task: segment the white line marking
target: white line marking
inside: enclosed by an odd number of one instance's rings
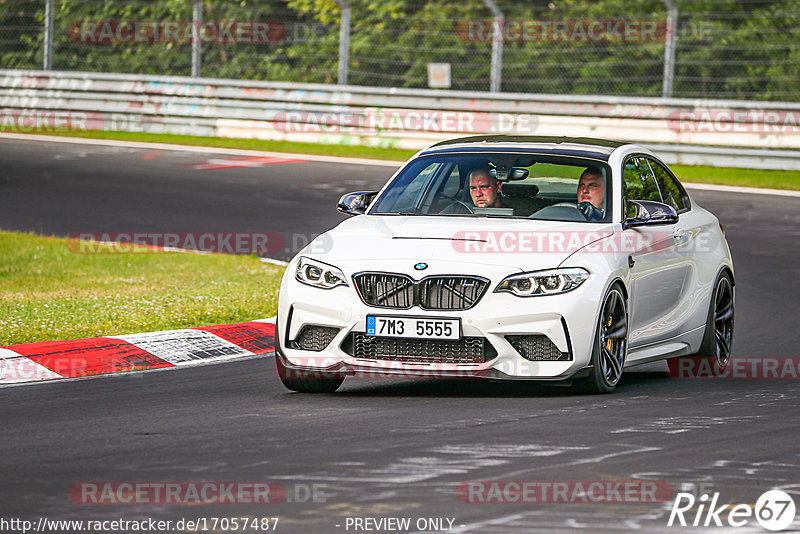
[[[399,168],[404,163],[400,161],[378,160],[359,158],[277,152],[273,152],[198,146],[111,140],[47,136],[24,134],[0,133],[0,139],[5,138],[10,139],[105,146],[177,151],[210,154],[295,158],[301,158],[308,161],[344,164],[350,164]],[[765,195],[772,195],[794,197],[800,197],[800,191],[705,184],[689,183],[682,182],[684,186],[691,189]]]
[[[536,512],[521,514],[514,514],[460,525],[450,532],[457,533],[462,533],[483,531],[483,527],[494,527],[503,526],[523,519],[527,516],[532,514],[535,515],[541,512]]]
[[[0,348],[0,384],[10,384],[34,381],[58,379],[62,378],[60,375],[32,360],[9,349]]]
[[[495,479],[512,480],[516,477],[526,476],[527,474],[542,470],[551,469],[556,469],[562,467],[570,467],[587,464],[599,464],[603,461],[610,458],[631,454],[636,454],[660,451],[661,447],[638,446],[626,444],[620,444],[619,446],[629,447],[629,450],[617,451],[593,457],[581,458],[577,460],[564,462],[559,464],[541,464],[534,467],[520,469],[513,471],[495,475]]]
[[[286,266],[287,266],[289,262],[281,261],[282,260],[277,260],[270,258],[262,257],[261,256],[260,261],[264,263],[272,264],[285,267]]]
[[[800,191],[745,187],[737,186],[729,186],[706,184],[689,183],[681,182],[686,188],[698,190],[705,190],[721,192],[744,193],[762,195],[774,195],[792,197],[800,197]]]
[[[294,158],[301,158],[308,161],[381,166],[397,168],[403,163],[399,161],[377,160],[361,158],[344,157],[261,151],[213,147],[127,141],[47,136],[1,133],[0,138],[14,139],[19,140],[37,141],[117,147],[167,150],[208,154]]]
[[[22,355],[13,351],[9,349],[4,348],[0,348],[0,360],[7,359],[11,359],[16,358],[23,357]]]

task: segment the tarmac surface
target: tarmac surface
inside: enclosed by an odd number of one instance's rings
[[[657,366],[626,374],[614,395],[584,397],[568,389],[462,380],[398,379],[348,379],[336,395],[305,395],[288,392],[277,379],[272,356],[223,364],[0,389],[0,420],[5,438],[0,444],[0,514],[4,518],[92,520],[136,519],[191,520],[218,518],[280,518],[276,531],[290,533],[377,531],[386,532],[473,532],[478,533],[676,531],[666,525],[678,491],[719,496],[718,504],[752,504],[768,489],[784,488],[800,507],[800,380],[673,379]],[[288,246],[275,258],[288,259],[293,246],[337,224],[343,217],[334,208],[344,192],[377,188],[392,174],[392,168],[316,162],[273,163],[255,167],[195,168],[230,156],[6,140],[0,138],[0,228],[64,236],[84,232],[279,232]],[[798,357],[800,304],[800,199],[703,191],[690,191],[694,200],[720,217],[732,250],[736,272],[736,328],[733,358]],[[91,504],[91,485],[122,482],[159,483],[268,483],[287,491],[268,504],[142,502]],[[653,483],[667,491],[638,503],[631,495],[618,502],[613,491],[597,502],[572,490],[595,481]],[[398,524],[354,521],[369,518],[409,518],[409,529],[387,528]],[[548,498],[543,491],[565,481],[569,486],[568,499]],[[488,493],[473,488],[505,488],[504,503],[484,503]],[[536,490],[524,497],[508,481],[525,482]],[[762,531],[754,518],[736,532]],[[693,522],[697,506],[685,518]]]

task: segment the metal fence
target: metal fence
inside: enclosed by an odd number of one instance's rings
[[[590,137],[595,136],[632,141],[653,148],[670,163],[800,170],[800,103],[617,97],[468,92],[178,77],[0,69],[0,130],[6,135],[98,130],[153,133],[387,147],[418,150],[443,139],[475,134],[495,134]]]
[[[593,0],[514,2],[507,0],[390,0],[379,2],[368,0],[130,0],[124,2],[88,0],[0,0],[0,64],[1,68],[126,73],[314,83],[335,83],[380,87],[427,88],[432,83],[455,90],[551,94],[588,94],[800,101],[800,2],[793,0]]]

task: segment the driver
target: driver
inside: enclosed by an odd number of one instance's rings
[[[481,167],[472,170],[469,174],[469,190],[473,203],[477,207],[504,207],[501,201],[500,192],[503,185],[498,180],[490,175],[489,169]]]
[[[582,173],[579,180],[577,191],[578,208],[589,221],[601,221],[605,216],[605,179],[601,170],[596,167],[588,167]]]

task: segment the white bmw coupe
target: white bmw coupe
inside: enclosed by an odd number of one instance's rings
[[[587,138],[479,136],[444,141],[418,153],[399,169],[380,191],[349,193],[339,201],[338,210],[355,216],[316,238],[289,263],[280,288],[275,341],[277,371],[287,389],[303,392],[333,392],[347,377],[396,375],[573,383],[587,392],[608,393],[615,389],[625,368],[667,358],[670,370],[703,358],[717,371],[725,370],[731,351],[734,316],[734,274],[730,251],[717,218],[694,202],[667,166],[652,152],[637,145]]]

